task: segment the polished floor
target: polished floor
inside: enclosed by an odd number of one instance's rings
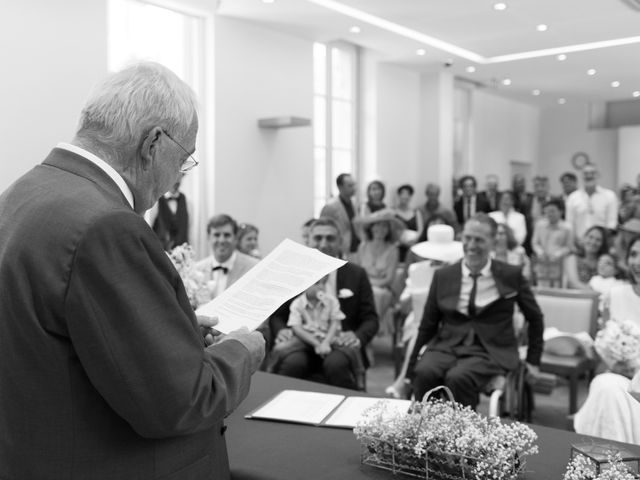
[[[568,418],[568,388],[561,380],[549,395],[536,393],[534,397],[534,408],[532,416],[532,423],[562,429],[571,429],[571,423]],[[374,364],[367,372],[367,392],[377,396],[385,396],[385,389],[394,381],[394,365],[392,353],[392,343],[390,337],[376,337],[372,342],[374,357]],[[582,404],[587,395],[588,387],[587,380],[580,381],[578,400],[578,405]],[[488,413],[488,397],[483,396],[478,409],[481,413]]]

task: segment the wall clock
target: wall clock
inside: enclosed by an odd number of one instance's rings
[[[584,152],[576,152],[573,156],[571,160],[572,165],[575,169],[579,170],[583,169],[586,165],[590,164],[590,160],[588,154]]]

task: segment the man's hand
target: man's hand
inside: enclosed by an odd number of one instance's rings
[[[251,373],[254,373],[259,367],[265,355],[265,340],[263,336],[260,332],[254,331],[250,332],[245,326],[241,328],[230,332],[222,337],[219,342],[221,343],[230,340],[237,340],[245,346],[249,352],[251,357]]]
[[[282,328],[282,329],[278,331],[275,341],[275,344],[283,342],[290,340],[293,336],[293,332],[291,328]]]
[[[213,317],[201,315],[197,315],[197,321],[204,339],[205,345],[206,346],[212,345],[215,341],[215,337],[221,334],[213,328],[219,321],[218,317]]]
[[[533,365],[529,363],[526,363],[527,369],[529,374],[532,378],[534,381],[540,377],[540,371],[539,366]]]
[[[334,343],[340,346],[349,347],[360,348],[361,344],[359,339],[353,331],[344,331],[346,332],[341,332],[335,340]]]

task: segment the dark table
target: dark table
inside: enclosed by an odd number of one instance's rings
[[[269,421],[244,419],[244,415],[256,408],[282,390],[287,389],[356,395],[364,393],[266,373],[259,372],[254,375],[249,396],[228,419],[227,441],[232,478],[238,480],[320,480],[409,478],[402,476],[394,477],[392,473],[360,464],[360,444],[351,430],[325,427],[320,427]],[[539,454],[527,457],[527,472],[523,478],[545,480],[561,479],[570,455],[570,444],[599,440],[591,437],[546,427],[531,425],[538,436]],[[640,446],[620,444],[627,450],[640,455]]]

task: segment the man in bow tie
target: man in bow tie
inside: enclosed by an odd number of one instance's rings
[[[209,282],[209,289],[211,293],[211,299],[216,297],[253,267],[259,260],[237,250],[237,240],[238,226],[236,221],[231,216],[224,214],[218,214],[211,218],[207,226],[207,233],[212,252],[212,255],[198,262],[195,267],[204,273]]]
[[[363,268],[351,262],[347,263],[329,275],[326,288],[338,298],[340,309],[345,315],[341,325],[342,331],[335,342],[339,345],[358,349],[365,367],[369,364],[365,354],[365,348],[378,331],[379,326],[370,283],[367,274]],[[321,372],[328,384],[354,389],[364,390],[364,378],[358,378],[350,367],[351,363],[344,350],[336,349],[324,358],[304,351],[293,352],[284,357],[275,370],[279,374],[301,378],[308,378],[312,373]],[[309,246],[317,249],[326,254],[335,257],[340,257],[342,241],[340,229],[334,220],[328,217],[321,217],[312,223],[309,234]],[[271,318],[270,322],[271,330],[277,333],[276,343],[291,338],[291,329],[285,328],[288,319],[290,302],[286,302]]]
[[[494,220],[486,214],[480,212],[465,223],[462,235],[464,260],[437,270],[434,275],[406,376],[411,379],[416,398],[421,399],[428,390],[440,385],[448,386],[459,403],[475,408],[478,402],[478,395],[493,377],[515,369],[519,363],[518,345],[513,323],[514,306],[518,305],[528,324],[528,350],[526,360],[530,373],[536,377],[542,351],[543,317],[521,268],[491,259],[490,254],[494,244],[497,226]],[[421,348],[426,345],[427,349],[418,361]]]

